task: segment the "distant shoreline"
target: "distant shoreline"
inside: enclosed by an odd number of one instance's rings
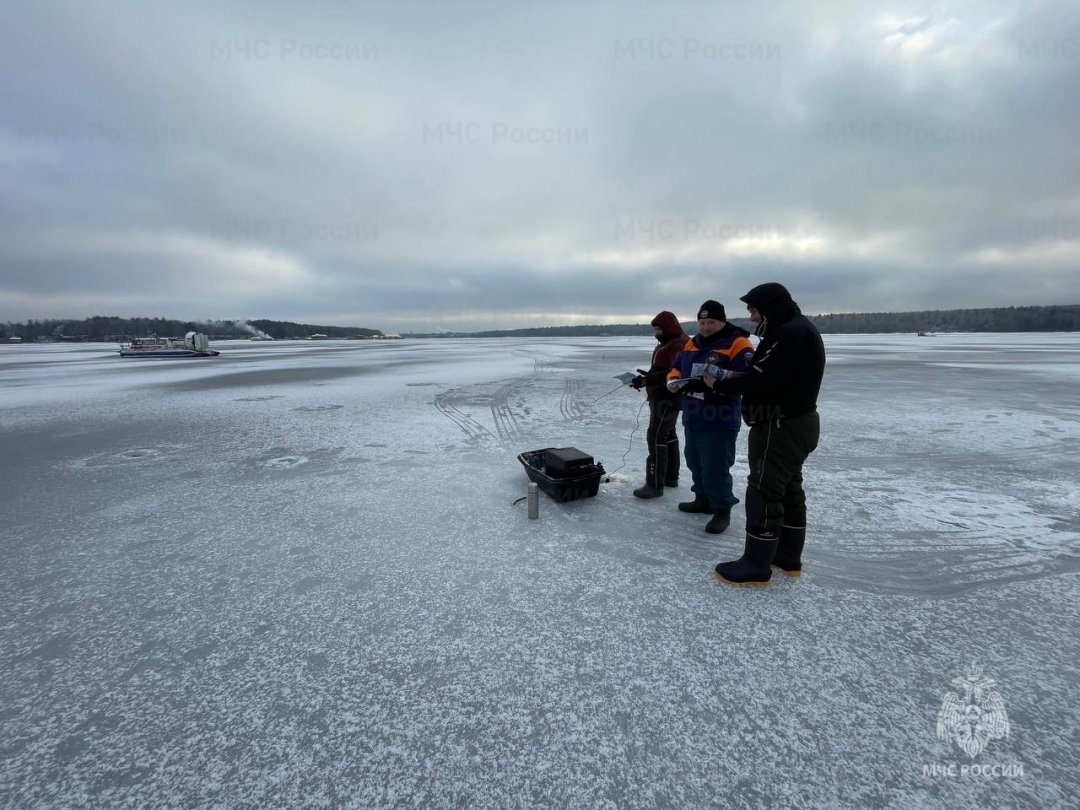
[[[496,340],[508,338],[527,338],[542,339],[565,338],[631,338],[652,339],[652,333],[618,334],[603,334],[560,332],[559,334],[533,335],[511,334],[471,334],[465,333],[431,334],[407,333],[392,341],[411,340],[452,340],[457,339],[480,340]],[[923,337],[931,339],[977,335],[1010,334],[1075,334],[1080,329],[1058,330],[1006,330],[948,331],[924,333],[900,332],[821,332],[826,337],[848,336],[853,337],[894,337],[898,336]],[[346,343],[389,342],[385,339],[359,341],[349,338],[330,338],[314,340],[306,338],[288,338],[265,342],[236,337],[215,337],[211,342],[259,345],[297,343],[320,345]],[[83,340],[47,340],[15,341],[0,339],[0,351],[5,347],[51,346],[60,344],[83,345],[109,345],[117,342],[103,339]],[[692,330],[686,334],[695,334]]]
[[[114,316],[95,316],[79,320],[53,320],[0,324],[0,343],[18,337],[23,342],[115,342],[135,336],[183,334],[188,331],[204,332],[213,340],[246,340],[254,336],[272,337],[276,340],[333,339],[390,339],[399,337],[397,333],[364,327],[323,325],[261,319],[198,322],[159,318],[121,318]],[[871,334],[1026,333],[1071,332],[1080,331],[1080,304],[1069,305],[921,311],[829,314],[808,316],[823,334]],[[408,332],[399,335],[408,338],[595,337],[652,336],[652,327],[647,324],[584,324],[580,325],[473,331]],[[743,318],[733,318],[731,322],[751,332],[755,325]],[[682,326],[689,335],[696,331],[696,322],[688,321]]]

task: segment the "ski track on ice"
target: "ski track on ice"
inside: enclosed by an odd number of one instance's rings
[[[509,403],[510,397],[519,392],[522,386],[522,381],[514,380],[500,387],[492,396],[491,410],[492,418],[500,439],[505,442],[515,439],[520,436],[520,431],[516,417]]]
[[[580,380],[573,377],[568,377],[565,381],[559,404],[560,412],[565,420],[573,422],[583,419],[586,415],[586,413],[579,403],[577,396],[580,386]]]
[[[469,439],[476,441],[496,441],[495,435],[483,425],[462,411],[454,403],[459,399],[459,388],[436,395],[434,403],[439,412],[449,419],[461,429]]]

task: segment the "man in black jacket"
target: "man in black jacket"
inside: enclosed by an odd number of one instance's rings
[[[806,509],[802,475],[803,462],[817,446],[820,428],[816,405],[825,365],[825,350],[819,331],[802,313],[786,288],[778,283],[763,283],[742,296],[760,338],[747,375],[720,380],[707,375],[704,382],[717,393],[742,393],[742,416],[750,428],[748,439],[749,472],[745,503],[746,533],[744,552],[739,560],[717,564],[716,575],[727,583],[763,585],[770,581],[772,564],[791,576],[799,576],[806,528]]]

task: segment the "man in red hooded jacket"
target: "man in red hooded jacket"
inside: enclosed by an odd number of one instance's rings
[[[654,349],[649,370],[632,379],[631,385],[637,389],[645,388],[649,402],[650,418],[646,436],[648,449],[645,485],[634,490],[633,494],[640,498],[662,497],[665,486],[678,486],[680,449],[676,429],[682,395],[669,392],[666,386],[666,379],[675,357],[688,339],[673,312],[662,311],[650,322],[659,345]]]

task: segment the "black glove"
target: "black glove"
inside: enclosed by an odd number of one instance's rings
[[[714,394],[720,394],[724,395],[732,393],[731,389],[731,385],[734,381],[735,377],[728,377],[723,379],[719,378],[716,379],[711,390]]]
[[[636,390],[639,390],[645,386],[646,380],[644,376],[638,375],[629,382],[630,386]]]
[[[682,387],[680,392],[684,394],[695,393],[703,393],[710,390],[705,384],[702,379],[695,378],[690,380]]]

